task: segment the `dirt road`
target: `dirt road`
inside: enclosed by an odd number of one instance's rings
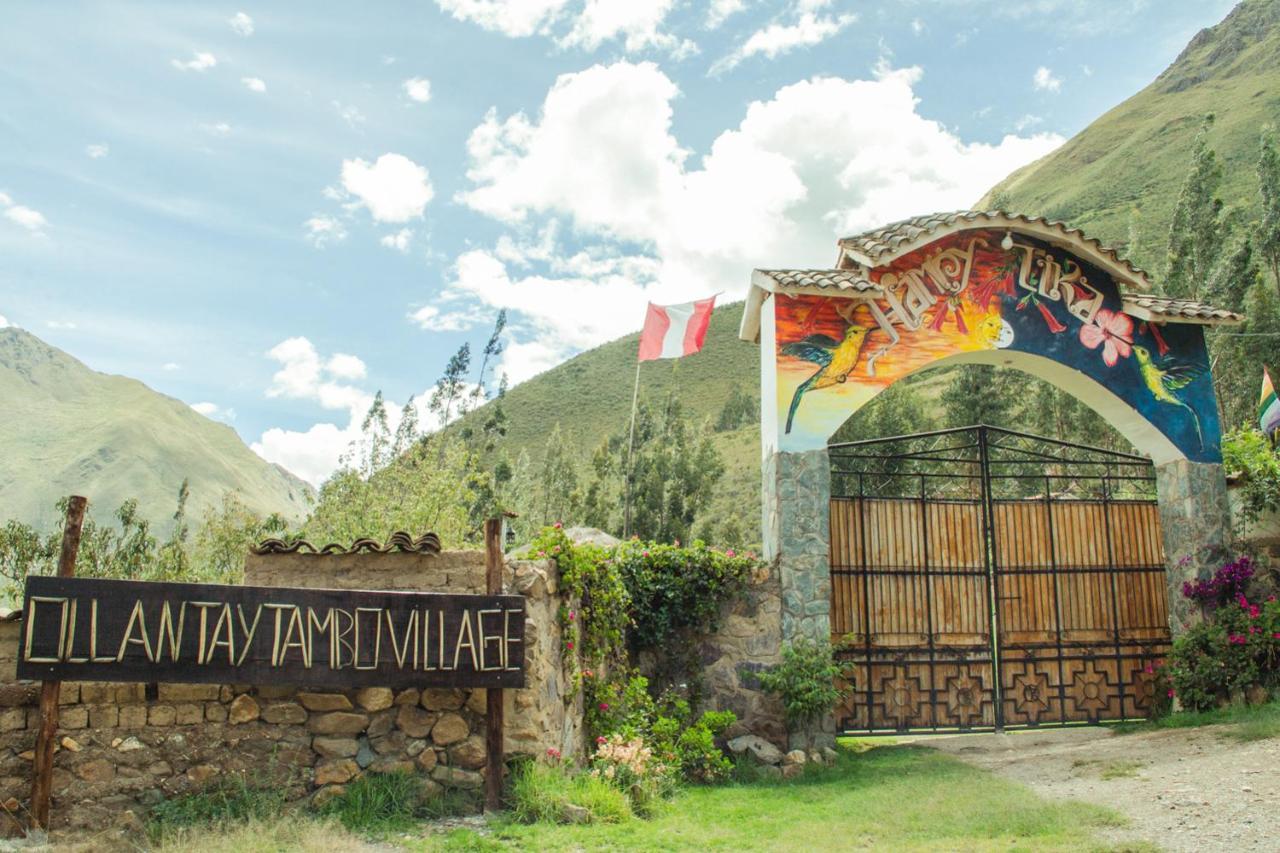
[[[1280,738],[1243,743],[1224,737],[1222,726],[1121,735],[1104,728],[1094,728],[923,738],[915,742],[947,752],[967,762],[1026,784],[1047,798],[1083,800],[1115,808],[1130,818],[1128,827],[1109,831],[1103,836],[1111,842],[1148,841],[1167,851],[1280,851]]]

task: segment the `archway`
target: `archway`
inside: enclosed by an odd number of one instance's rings
[[[943,363],[966,362],[1016,366],[1073,394],[1100,414],[1155,462],[1166,551],[1170,624],[1176,635],[1192,617],[1178,594],[1182,581],[1208,567],[1225,546],[1229,521],[1220,453],[1220,431],[1204,336],[1205,325],[1240,322],[1237,315],[1199,303],[1149,295],[1147,275],[1080,232],[1045,220],[995,213],[956,213],[917,218],[841,241],[837,267],[829,270],[755,270],[740,335],[761,345],[764,542],[767,556],[776,560],[783,593],[783,638],[829,636],[829,437],[848,417],[890,384],[916,371]]]

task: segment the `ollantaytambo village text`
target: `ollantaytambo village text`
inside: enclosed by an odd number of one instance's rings
[[[418,686],[523,687],[525,602],[521,596],[440,594],[250,587],[32,576],[27,581],[18,674],[33,679],[285,684],[304,686]]]

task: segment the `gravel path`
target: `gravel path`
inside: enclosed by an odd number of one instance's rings
[[[950,753],[967,762],[1028,785],[1046,798],[1088,801],[1115,808],[1131,819],[1127,828],[1105,831],[1104,838],[1110,842],[1147,841],[1166,851],[1280,851],[1280,738],[1243,743],[1224,737],[1220,726],[1119,735],[1106,728],[1096,728],[921,738],[915,742]]]

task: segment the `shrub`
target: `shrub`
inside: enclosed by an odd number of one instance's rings
[[[155,838],[161,838],[177,830],[193,827],[209,827],[255,820],[262,820],[276,816],[286,803],[286,793],[280,786],[247,779],[241,775],[230,775],[219,779],[203,789],[159,802],[150,813],[149,832]]]
[[[327,802],[319,809],[320,813],[335,818],[347,828],[359,832],[383,832],[408,828],[425,810],[425,790],[420,778],[409,772],[366,774],[345,787],[345,791]]]
[[[1265,602],[1251,602],[1246,591],[1253,576],[1253,566],[1246,557],[1223,565],[1210,579],[1184,585],[1183,596],[1201,604],[1206,619],[1179,636],[1161,674],[1167,678],[1174,694],[1185,708],[1194,711],[1209,710],[1256,686],[1274,687],[1280,677],[1280,604],[1273,595]]]
[[[687,780],[703,783],[713,783],[727,780],[733,772],[733,762],[723,751],[716,741],[736,720],[736,715],[729,711],[714,712],[709,710],[701,716],[698,721],[680,733],[676,742],[676,752],[682,774]]]
[[[1224,466],[1228,471],[1241,473],[1241,513],[1246,523],[1255,522],[1263,512],[1280,510],[1280,458],[1265,435],[1255,429],[1251,429],[1225,435],[1222,444]]]
[[[784,707],[788,727],[794,732],[804,730],[824,715],[832,711],[846,691],[837,685],[837,679],[843,675],[843,667],[835,660],[833,648],[829,642],[817,642],[804,637],[782,648],[782,663],[758,673],[758,680],[765,691],[778,696]]]
[[[673,768],[656,755],[640,736],[627,737],[617,734],[598,738],[596,753],[592,760],[592,775],[626,793],[635,812],[643,817],[652,814],[661,800],[672,792],[674,787]]]
[[[592,773],[574,773],[564,764],[558,761],[547,763],[524,760],[514,768],[509,787],[510,810],[513,818],[521,823],[557,823],[570,821],[571,806],[587,809],[589,822],[606,823],[618,823],[631,818],[632,811],[627,795],[618,787]]]

